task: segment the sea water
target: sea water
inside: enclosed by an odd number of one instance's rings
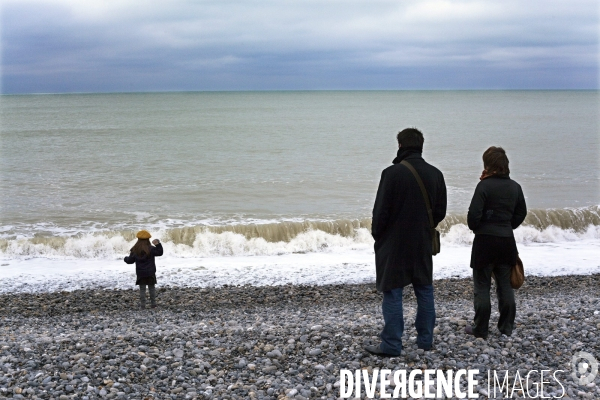
[[[520,253],[530,274],[567,274],[600,272],[600,92],[596,91],[311,91],[307,92],[230,92],[36,95],[0,96],[1,126],[0,163],[0,291],[66,290],[95,285],[110,287],[132,287],[135,271],[121,260],[135,241],[135,231],[145,228],[164,243],[165,255],[157,259],[159,284],[194,285],[366,282],[374,280],[373,240],[370,235],[370,218],[381,170],[390,165],[397,149],[395,134],[404,127],[417,127],[425,134],[424,158],[444,172],[448,190],[448,216],[441,224],[442,252],[434,258],[434,277],[467,276],[473,234],[466,226],[466,212],[482,168],[481,154],[489,145],[504,146],[510,160],[511,177],[522,185],[530,212],[523,226],[515,231]]]

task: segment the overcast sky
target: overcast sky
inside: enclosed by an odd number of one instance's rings
[[[421,1],[405,0],[383,1],[241,0],[192,1],[82,0],[1,0],[2,93],[112,92],[149,91],[347,89],[599,89],[599,27],[600,3],[596,0],[525,0]]]

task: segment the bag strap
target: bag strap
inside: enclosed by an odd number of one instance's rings
[[[410,163],[405,160],[401,160],[401,164],[407,167],[411,172],[415,178],[421,190],[427,209],[430,224],[432,229],[435,228],[431,205],[429,197],[426,189],[418,173]]]

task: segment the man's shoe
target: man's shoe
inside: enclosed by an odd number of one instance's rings
[[[417,345],[418,349],[421,349],[425,351],[431,351],[433,347],[433,345],[425,346]]]
[[[487,336],[482,336],[475,334],[473,327],[470,325],[466,325],[464,331],[466,334],[475,336],[476,338],[480,338],[487,339]]]
[[[396,357],[400,355],[401,354],[390,354],[386,353],[381,350],[379,345],[376,346],[372,345],[368,345],[370,346],[365,346],[364,349],[368,352],[374,355],[381,357]]]

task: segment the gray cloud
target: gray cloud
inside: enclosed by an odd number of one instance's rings
[[[460,1],[441,0],[437,1],[177,1],[153,4],[143,1],[88,1],[54,0],[36,2],[2,0],[2,93],[186,90],[359,89],[579,88],[598,89],[598,6],[596,1]]]

